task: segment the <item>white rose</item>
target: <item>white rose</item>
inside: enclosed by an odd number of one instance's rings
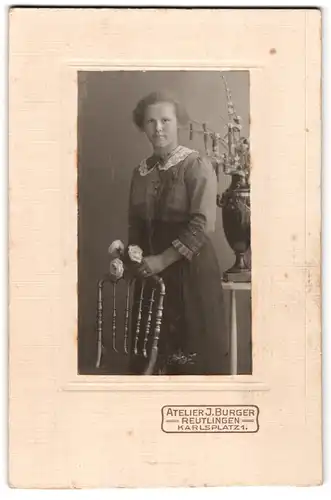
[[[116,279],[117,280],[121,279],[123,277],[124,271],[124,267],[123,262],[118,258],[114,258],[110,263],[110,275]]]
[[[112,242],[108,249],[108,253],[112,256],[116,257],[120,257],[124,252],[124,247],[125,249],[123,242],[120,240],[116,240]]]
[[[128,250],[128,255],[131,261],[132,261],[139,264],[142,262],[143,256],[143,252],[141,248],[139,246],[135,245],[129,245]]]

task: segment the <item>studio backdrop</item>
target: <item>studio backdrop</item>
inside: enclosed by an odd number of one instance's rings
[[[223,136],[226,132],[227,108],[225,88],[219,71],[82,71],[78,73],[78,230],[78,369],[81,374],[103,373],[114,374],[126,373],[127,357],[113,352],[111,342],[106,340],[106,353],[101,371],[95,368],[97,341],[96,328],[97,282],[109,269],[109,256],[106,250],[115,238],[127,242],[129,188],[133,170],[142,160],[151,154],[150,146],[143,133],[139,131],[132,121],[132,112],[140,98],[155,90],[168,90],[186,109],[191,120],[203,123]],[[238,348],[238,374],[248,374],[252,373],[251,350],[251,293],[238,292],[237,297]],[[242,118],[242,134],[249,138],[249,71],[224,71],[238,115]],[[227,269],[234,263],[234,255],[224,235],[221,209],[217,207],[217,219],[216,230],[212,238],[216,250],[221,272]],[[188,127],[180,130],[179,143],[205,153],[203,134],[194,134],[191,140]],[[221,195],[229,185],[231,178],[220,171],[218,191]],[[224,291],[226,309],[229,314],[229,292]],[[124,291],[119,289],[119,301],[125,301]],[[105,325],[110,324],[106,306]]]

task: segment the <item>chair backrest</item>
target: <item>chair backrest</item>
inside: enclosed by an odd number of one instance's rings
[[[163,304],[165,293],[165,286],[163,281],[159,276],[154,276],[146,280],[141,280],[139,299],[135,316],[135,326],[132,322],[132,293],[136,283],[136,279],[126,280],[126,294],[124,311],[122,311],[124,318],[123,346],[122,347],[124,354],[139,355],[143,355],[146,359],[149,357],[147,367],[143,375],[151,375],[157,360],[158,352],[158,345],[160,336],[163,312]],[[111,315],[112,319],[111,329],[112,343],[112,347],[115,352],[119,352],[119,348],[117,340],[117,319],[118,309],[116,301],[116,289],[118,282],[113,280],[109,273],[98,282],[97,305],[97,355],[96,368],[100,367],[103,351],[104,329],[104,288],[106,284],[112,287]],[[152,325],[154,330],[153,333],[152,344],[149,355],[147,350],[147,344],[150,339],[151,329]],[[144,323],[142,322],[143,310],[143,303],[147,298],[147,314]],[[149,297],[145,297],[146,288],[148,288]],[[147,281],[153,285],[146,287]],[[156,307],[153,306],[156,300]]]

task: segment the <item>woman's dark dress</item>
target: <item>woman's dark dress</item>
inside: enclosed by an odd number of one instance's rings
[[[180,145],[164,162],[154,155],[140,164],[133,174],[130,196],[129,215],[129,244],[139,245],[143,250],[144,256],[160,254],[172,245],[183,257],[163,271],[160,275],[164,281],[166,289],[157,365],[154,373],[177,374],[228,374],[228,335],[225,327],[223,297],[220,272],[216,255],[208,234],[214,230],[216,215],[216,176],[210,163],[196,152]],[[130,373],[136,374],[143,373],[147,360],[141,356],[132,355],[130,362]],[[148,303],[144,303],[142,329],[147,315]],[[138,283],[135,295],[135,300],[139,299],[140,287]],[[137,317],[137,307],[133,308],[133,318]]]

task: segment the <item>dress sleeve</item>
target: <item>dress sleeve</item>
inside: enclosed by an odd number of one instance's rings
[[[215,231],[216,213],[217,179],[213,168],[209,161],[197,156],[192,165],[187,166],[185,177],[189,201],[189,220],[186,226],[172,243],[173,247],[180,253],[189,260],[198,254],[206,239],[207,234]]]
[[[130,187],[129,197],[128,218],[128,245],[136,245],[141,246],[141,242],[142,222],[135,212],[134,207],[132,201],[132,196],[136,175],[136,171],[134,171],[132,177]]]

